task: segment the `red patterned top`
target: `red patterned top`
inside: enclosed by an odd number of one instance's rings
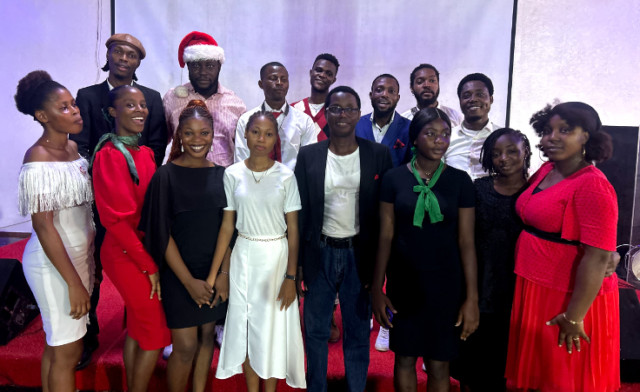
[[[534,192],[538,185],[554,167],[554,163],[546,162],[531,178],[530,185],[517,200],[516,211],[526,225],[551,233],[560,233],[563,239],[576,240],[583,244],[610,251],[615,251],[618,214],[617,197],[615,191],[602,172],[593,166],[589,165],[556,184],[542,191]],[[520,235],[516,247],[516,256],[515,273],[542,286],[566,292],[573,291],[576,269],[584,252],[583,247],[553,242],[539,238],[523,230]],[[600,293],[607,292],[617,289],[616,274],[604,280]]]
[[[128,149],[133,158],[139,178],[139,185],[135,185],[130,175],[126,161],[122,153],[115,148],[109,141],[96,155],[93,167],[93,179],[95,198],[101,222],[107,231],[107,236],[113,236],[117,243],[141,271],[145,271],[149,274],[154,274],[158,270],[157,266],[145,249],[141,241],[143,233],[137,229],[139,223],[146,190],[156,169],[153,150],[145,146],[140,146],[139,150]],[[103,259],[103,263],[109,261]]]

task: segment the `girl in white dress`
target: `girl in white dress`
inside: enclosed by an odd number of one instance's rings
[[[260,379],[264,380],[264,389],[268,392],[276,391],[277,379],[286,379],[288,386],[305,389],[304,354],[295,283],[298,252],[298,215],[301,205],[295,177],[291,170],[270,158],[277,139],[277,122],[270,112],[257,112],[248,119],[245,136],[251,157],[227,168],[223,179],[227,201],[210,275],[207,280],[212,288],[218,279],[229,280],[229,302],[226,324],[216,377],[224,379],[244,371],[249,392],[259,391]],[[239,234],[231,255],[230,271],[219,270],[226,250],[234,233],[234,222]]]
[[[68,140],[68,135],[81,132],[83,123],[73,97],[66,88],[56,82],[44,71],[33,71],[19,81],[15,100],[19,111],[32,117],[43,126],[42,136],[26,152],[20,174],[19,185],[20,212],[24,215],[31,214],[33,231],[23,253],[23,268],[25,276],[40,309],[46,341],[41,363],[42,391],[75,391],[75,368],[81,356],[83,346],[82,339],[86,332],[94,266],[93,259],[93,247],[94,231],[91,207],[93,195],[87,169],[87,161],[79,155],[75,142]]]

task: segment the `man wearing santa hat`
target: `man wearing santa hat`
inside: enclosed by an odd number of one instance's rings
[[[70,135],[70,139],[77,143],[79,153],[89,160],[101,136],[113,131],[113,126],[106,119],[104,114],[107,109],[109,101],[108,95],[110,90],[121,85],[131,85],[139,89],[144,95],[149,113],[139,140],[139,145],[145,145],[152,149],[154,153],[156,164],[161,165],[164,157],[167,140],[167,131],[161,97],[157,91],[138,84],[135,72],[145,57],[146,52],[141,42],[135,37],[129,34],[114,34],[106,42],[107,51],[106,56],[107,62],[101,70],[109,72],[106,80],[102,83],[82,88],[78,91],[76,100],[83,122],[83,128],[80,134]],[[96,265],[95,274],[95,282],[91,299],[91,309],[89,313],[90,323],[87,328],[87,333],[84,338],[84,350],[78,369],[83,368],[89,364],[92,352],[98,347],[98,334],[99,330],[96,310],[98,303],[102,278],[102,270],[100,258],[100,250],[105,233],[105,229],[100,223],[97,209],[94,206],[93,210],[96,227],[96,235],[94,245],[94,257]]]
[[[180,113],[191,100],[203,100],[214,119],[214,135],[213,146],[207,157],[211,161],[217,165],[226,167],[233,163],[235,127],[238,119],[246,110],[245,104],[233,91],[226,88],[219,83],[219,74],[225,59],[224,51],[210,35],[195,31],[186,35],[182,40],[178,49],[178,60],[181,68],[187,65],[190,82],[171,89],[166,93],[163,99],[164,108],[171,137],[177,128]]]

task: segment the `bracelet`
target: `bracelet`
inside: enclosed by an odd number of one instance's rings
[[[573,325],[578,325],[583,324],[584,320],[579,321],[575,321],[570,319],[566,316],[566,312],[562,314],[562,315],[565,320],[566,321]]]
[[[287,279],[291,280],[296,281],[296,276],[294,275],[289,275],[285,273],[284,278]]]
[[[224,274],[229,275],[229,272],[222,270],[220,270],[220,273]]]

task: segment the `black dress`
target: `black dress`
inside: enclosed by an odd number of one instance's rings
[[[418,184],[412,172],[403,165],[387,172],[383,179],[380,201],[394,204],[395,224],[391,255],[387,269],[387,294],[398,312],[392,320],[394,327],[390,329],[390,349],[399,355],[421,357],[434,360],[449,361],[457,356],[460,330],[454,327],[463,298],[464,280],[458,243],[458,224],[459,208],[471,208],[475,206],[473,185],[468,175],[464,172],[449,166],[445,168],[432,190],[437,197],[444,220],[432,225],[426,213],[422,229],[413,225],[414,212],[419,192],[413,192],[413,187]]]
[[[139,229],[145,231],[145,246],[160,268],[162,299],[168,327],[173,329],[197,326],[223,318],[226,313],[227,301],[211,309],[207,306],[199,307],[165,261],[164,256],[171,234],[186,266],[194,278],[205,280],[210,271],[222,218],[222,209],[227,206],[223,183],[224,168],[219,166],[202,168],[188,168],[169,163],[158,169],[152,179],[147,191]]]
[[[510,314],[515,284],[514,266],[515,262],[515,245],[522,228],[521,222],[515,211],[515,202],[526,186],[511,196],[502,195],[495,190],[493,177],[483,177],[474,181],[476,197],[476,218],[475,235],[478,266],[478,282],[480,317],[480,325],[462,346],[460,360],[454,367],[454,375],[474,391],[506,391],[506,381],[504,377],[507,352]]]

